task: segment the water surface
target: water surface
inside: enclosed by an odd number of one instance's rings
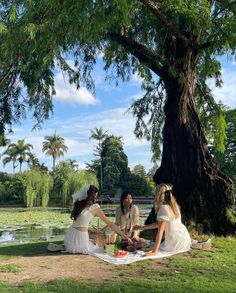
[[[21,209],[0,209],[0,241],[0,245],[8,244],[23,243],[33,241],[43,240],[50,241],[63,240],[66,231],[71,224],[70,215],[70,211],[67,209],[57,209],[53,208],[43,209],[31,209],[23,208]],[[140,222],[143,224],[149,213],[153,205],[142,204],[144,205],[138,205],[140,209]],[[115,218],[115,213],[116,205],[103,205],[102,207],[106,215],[114,222]],[[101,227],[105,224],[98,218],[94,218],[92,225]],[[29,224],[29,218],[32,217],[32,224]],[[5,217],[3,222],[1,215]],[[28,222],[25,225],[24,222]]]

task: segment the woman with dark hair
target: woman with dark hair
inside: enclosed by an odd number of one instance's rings
[[[133,231],[133,227],[139,224],[139,208],[135,205],[133,203],[133,196],[132,192],[128,191],[124,191],[121,196],[120,201],[120,205],[117,207],[116,212],[116,219],[115,223],[127,236],[131,237],[138,238],[139,234],[139,230]]]
[[[102,221],[106,223],[114,232],[119,234],[122,238],[131,241],[129,237],[128,237],[113,223],[106,217],[104,213],[100,207],[96,202],[99,196],[97,187],[92,185],[87,185],[82,188],[79,192],[73,195],[74,200],[75,200],[73,209],[71,213],[71,218],[73,219],[73,223],[67,232],[64,239],[65,251],[71,253],[75,253],[90,254],[103,251],[102,249],[93,244],[89,239],[88,227],[91,220],[96,216],[100,217]]]

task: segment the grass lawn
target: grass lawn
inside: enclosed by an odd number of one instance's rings
[[[17,285],[10,282],[0,281],[0,292],[28,292],[38,293],[55,292],[59,293],[88,292],[143,292],[147,293],[152,292],[230,292],[236,292],[236,237],[213,237],[213,249],[209,251],[193,250],[188,253],[168,258],[161,262],[158,260],[146,260],[128,265],[118,266],[104,265],[104,274],[106,274],[106,270],[113,270],[114,277],[101,283],[93,280],[73,279],[67,279],[53,280],[49,282],[36,282],[33,280],[28,280]],[[47,242],[34,242],[36,243],[0,246],[0,278],[2,274],[21,274],[24,270],[24,265],[13,264],[15,260],[23,259],[26,256],[43,256],[47,257],[47,253],[45,249]],[[96,260],[94,257],[94,266],[96,266]],[[6,261],[12,261],[8,265]],[[1,264],[3,260],[5,264]]]

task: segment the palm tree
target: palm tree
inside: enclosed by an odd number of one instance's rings
[[[64,156],[64,152],[67,152],[68,148],[64,143],[64,138],[63,138],[60,136],[56,135],[56,132],[54,135],[50,136],[46,136],[44,137],[45,141],[43,141],[43,146],[42,151],[46,153],[46,155],[51,156],[52,156],[53,160],[53,171],[55,170],[55,166],[56,158],[58,158],[62,156]]]
[[[4,167],[7,163],[12,162],[13,162],[13,175],[15,172],[15,168],[17,167],[16,163],[17,159],[17,150],[15,146],[13,145],[9,145],[7,149],[3,152],[2,156],[4,156],[3,161],[2,159],[3,163],[3,165]]]
[[[33,145],[25,143],[25,140],[23,139],[19,139],[16,144],[14,143],[8,145],[8,149],[13,149],[13,154],[15,149],[17,160],[19,161],[20,167],[20,171],[21,173],[22,164],[23,162],[27,162],[29,157],[32,155],[31,151],[29,150],[33,149]]]
[[[98,141],[98,145],[96,149],[98,154],[96,155],[99,156],[100,162],[100,179],[101,191],[103,188],[103,175],[102,166],[101,147],[102,143],[107,136],[107,131],[104,131],[102,127],[99,128],[95,127],[94,130],[91,131],[91,134],[90,139],[96,140]]]
[[[75,160],[69,159],[65,161],[69,163],[67,164],[69,164],[71,169],[75,171],[78,171],[79,169],[79,163]]]
[[[27,161],[27,162],[29,166],[30,170],[35,169],[37,169],[44,172],[48,172],[48,170],[47,166],[43,163],[41,164],[39,160],[36,155],[37,154],[32,153],[29,157]]]

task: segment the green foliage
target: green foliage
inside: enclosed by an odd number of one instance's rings
[[[15,145],[9,144],[11,145],[8,145],[7,149],[4,151],[2,155],[3,159],[3,161],[2,159],[3,163],[4,167],[7,163],[12,162],[13,164],[13,175],[15,171],[16,166],[17,167],[16,163],[17,159],[17,154],[18,156],[17,150]]]
[[[123,150],[123,145],[122,138],[112,135],[110,136],[106,136],[101,145],[101,152],[100,150],[101,159],[93,160],[91,164],[87,164],[88,170],[92,171],[96,173],[98,178],[101,179],[101,161],[102,163],[103,192],[105,194],[115,194],[116,188],[120,188],[133,191],[136,196],[142,196],[150,194],[152,188],[152,184],[150,185],[143,166],[141,165],[134,166],[133,175],[128,167],[128,160]]]
[[[152,178],[148,178],[148,184],[150,192],[153,196],[155,195],[156,185]]]
[[[205,88],[205,94],[209,93],[208,94],[208,98],[211,102],[211,105],[207,102],[203,101],[201,97],[198,98],[198,110],[199,116],[203,125],[204,125],[209,143],[209,145],[213,145],[215,150],[219,153],[224,153],[226,145],[227,139],[227,126],[226,119],[225,108],[222,104],[214,102],[213,98],[207,90],[207,88]]]
[[[0,23],[0,34],[6,33],[7,32],[7,28],[6,25],[1,22]]]
[[[13,174],[16,167],[16,161],[18,161],[20,166],[20,173],[21,171],[22,163],[27,162],[30,160],[28,159],[32,156],[31,149],[34,147],[30,144],[26,144],[24,139],[21,139],[16,142],[18,143],[9,143],[6,150],[3,152],[3,156],[5,156],[3,160],[3,163],[4,165],[12,161],[13,163]]]
[[[227,212],[227,218],[231,221],[229,222],[236,223],[236,212],[232,209],[227,209],[226,214]]]
[[[1,148],[3,146],[5,146],[10,143],[10,140],[6,138],[4,133],[0,133],[0,144]]]
[[[107,137],[106,137],[101,146],[102,152],[101,150],[101,155],[103,170],[103,185],[104,189],[111,193],[115,193],[115,188],[120,186],[120,184],[123,178],[122,174],[125,173],[128,167],[128,160],[123,150],[123,145],[122,138],[112,135]]]
[[[144,166],[140,164],[136,165],[135,165],[132,172],[133,172],[133,174],[138,176],[142,178],[148,177],[147,176]]]
[[[222,154],[219,150],[215,144],[211,147],[211,152],[215,158],[218,163],[221,170],[223,172],[231,178],[234,182],[236,185],[236,109],[231,109],[233,110],[224,110],[224,114],[226,121],[227,129],[226,127],[226,132],[227,140],[225,146],[225,150]]]
[[[120,186],[121,186],[123,190],[128,190],[132,191],[135,195],[136,196],[141,196],[150,195],[151,191],[150,187],[149,186],[147,178],[141,177],[138,175],[132,174],[128,168],[127,171],[123,173],[122,179],[120,182]]]
[[[0,272],[11,273],[18,273],[22,271],[22,266],[14,264],[6,264],[4,265],[0,265]]]
[[[84,171],[75,171],[73,165],[71,161],[67,160],[68,161],[63,161],[58,164],[55,169],[54,174],[54,181],[53,192],[54,198],[52,198],[52,201],[66,205],[72,202],[72,194],[80,189],[83,185],[87,184],[91,184],[98,185],[98,181],[95,173],[88,171],[82,170]]]
[[[53,174],[54,181],[53,182],[53,190],[51,200],[52,202],[62,204],[63,202],[63,198],[65,198],[65,194],[64,197],[62,193],[64,183],[68,180],[68,178],[69,174],[73,172],[73,168],[72,168],[70,163],[66,161],[62,161],[56,166],[54,171]]]
[[[25,192],[25,188],[21,180],[22,179],[17,176],[19,175],[14,176],[14,175],[4,173],[0,173],[0,199],[1,203],[8,204],[16,204],[23,203],[23,196]]]
[[[54,93],[53,70],[57,62],[63,72],[67,73],[70,81],[77,84],[84,83],[89,89],[93,88],[91,72],[96,61],[97,54],[102,50],[104,53],[105,69],[110,71],[111,77],[119,76],[123,79],[128,79],[132,73],[136,72],[147,81],[152,77],[151,70],[155,71],[155,66],[159,67],[168,66],[180,75],[176,53],[169,48],[175,45],[172,37],[184,38],[193,45],[194,49],[199,51],[199,64],[206,64],[204,73],[199,69],[199,76],[203,73],[204,80],[215,72],[210,65],[216,62],[215,56],[226,52],[235,53],[235,30],[236,26],[235,15],[235,5],[226,1],[217,1],[211,6],[208,1],[155,1],[157,8],[156,15],[147,2],[137,0],[131,1],[124,0],[114,1],[91,1],[83,0],[72,3],[61,3],[57,1],[41,1],[3,1],[1,11],[1,27],[0,31],[4,35],[1,58],[1,77],[5,77],[1,83],[1,93],[11,97],[6,105],[2,106],[6,114],[2,123],[11,125],[11,121],[21,119],[24,115],[24,110],[19,103],[13,104],[14,98],[18,101],[21,88],[17,88],[17,82],[21,81],[27,88],[29,97],[25,99],[26,106],[33,110],[33,115],[38,123],[48,118],[52,107],[51,97]],[[75,70],[67,64],[63,55],[69,52],[75,55]],[[147,50],[145,58],[138,48],[138,44],[144,45]],[[161,17],[162,13],[166,16],[167,22]],[[9,93],[3,92],[8,85]],[[183,56],[182,65],[186,61]],[[14,119],[14,112],[18,114]],[[76,23],[72,20],[77,19]]]
[[[86,171],[82,171],[80,172],[70,172],[68,175],[67,179],[63,182],[62,189],[62,202],[65,206],[68,202],[71,202],[73,193],[80,190],[83,185],[87,184],[91,184],[96,186],[98,185],[98,181],[96,175],[93,173]]]
[[[18,176],[22,181],[24,185],[25,189],[24,200],[26,207],[41,206],[46,207],[48,204],[49,200],[49,196],[53,186],[53,181],[51,176],[45,173],[41,172],[37,170],[30,170],[32,171],[28,171],[21,173],[19,173]]]

